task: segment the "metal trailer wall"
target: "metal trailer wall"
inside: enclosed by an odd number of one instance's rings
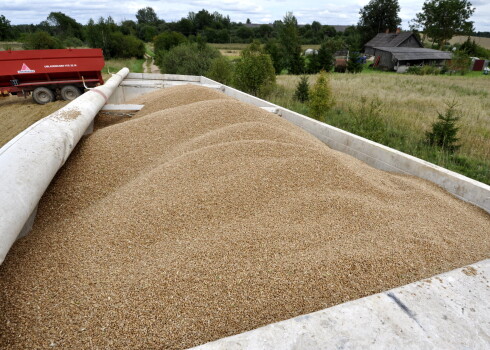
[[[38,202],[57,172],[63,165],[80,139],[92,125],[95,116],[129,72],[128,68],[123,68],[103,85],[90,90],[56,112],[32,125],[14,138],[0,149],[0,191],[1,195],[0,206],[0,265],[3,261],[8,251],[17,238],[31,227],[34,219]]]

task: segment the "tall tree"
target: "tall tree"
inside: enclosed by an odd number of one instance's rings
[[[360,10],[360,17],[358,25],[362,28],[361,32],[363,35],[363,44],[370,40],[377,34],[386,31],[386,30],[395,31],[401,23],[401,20],[398,14],[400,10],[398,0],[372,0]]]
[[[4,15],[0,15],[0,40],[6,40],[11,38],[11,27],[10,22]]]
[[[296,74],[301,74],[304,70],[304,65],[301,56],[301,50],[300,41],[298,33],[298,26],[297,21],[292,12],[288,12],[283,19],[283,25],[280,32],[280,42],[282,50],[282,58],[284,63],[283,66],[288,69],[289,73]]]
[[[50,32],[54,35],[58,37],[75,37],[79,39],[83,39],[83,29],[82,25],[72,18],[61,12],[51,12],[47,18],[46,22],[49,26]]]
[[[153,8],[149,7],[145,7],[147,8],[140,9],[137,11],[136,16],[139,25],[143,24],[156,25],[157,25],[159,21],[158,17],[156,13]]]
[[[425,34],[430,37],[442,47],[445,43],[455,35],[460,34],[470,34],[474,30],[472,21],[467,21],[475,11],[470,2],[466,0],[427,0],[422,7],[422,12],[418,13],[414,19],[415,27],[422,28]]]

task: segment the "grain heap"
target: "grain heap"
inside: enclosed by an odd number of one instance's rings
[[[277,116],[202,88],[183,86],[158,91],[159,102],[171,96],[181,96],[180,101],[169,108],[100,129],[82,142],[53,182],[40,204],[37,221],[31,234],[16,243],[0,270],[0,348],[22,349],[55,346],[76,349],[100,348],[135,349],[162,348],[185,348],[401,285],[489,257],[490,218],[485,212],[458,200],[436,186],[416,178],[382,172],[344,154],[331,150],[319,141]],[[185,95],[192,103],[185,104]]]

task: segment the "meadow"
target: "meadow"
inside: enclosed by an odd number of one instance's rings
[[[327,123],[455,171],[483,182],[490,184],[490,77],[481,75],[459,76],[426,76],[404,75],[392,73],[375,73],[369,70],[361,74],[329,74],[335,104],[323,121]],[[426,138],[425,133],[431,130],[432,123],[436,121],[438,113],[446,113],[447,104],[457,103],[456,110],[461,117],[459,124],[460,128],[459,133],[461,148],[453,155],[429,146],[424,142]],[[308,116],[308,105],[296,101],[293,96],[299,76],[281,75],[277,77],[278,90],[269,97],[272,102]],[[310,85],[315,82],[317,76],[309,76]]]

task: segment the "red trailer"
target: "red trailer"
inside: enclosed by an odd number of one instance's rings
[[[102,49],[58,49],[54,50],[0,51],[0,94],[7,97],[9,94],[26,97],[32,94],[35,101],[41,105],[52,101],[59,97],[65,100],[72,100],[79,96],[83,91],[84,86],[93,87],[104,83],[101,73],[104,63]]]

